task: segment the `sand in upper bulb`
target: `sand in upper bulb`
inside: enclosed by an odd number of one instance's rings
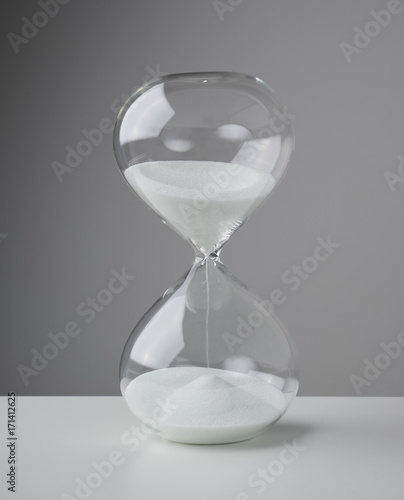
[[[254,208],[259,205],[275,186],[276,182],[273,176],[264,171],[236,164],[206,161],[161,161],[136,164],[124,171],[126,179],[139,196],[165,220],[184,237],[189,240],[206,255],[210,254],[218,244],[227,240],[237,227],[241,225]]]

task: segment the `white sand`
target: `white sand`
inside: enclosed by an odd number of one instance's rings
[[[226,241],[235,229],[241,225],[254,208],[260,204],[277,183],[272,175],[260,170],[244,166],[220,162],[198,161],[162,161],[136,164],[125,171],[126,179],[139,196],[165,220],[171,224],[183,237],[190,240],[206,255],[210,254],[218,243]]]
[[[152,371],[135,378],[127,387],[124,396],[129,407],[139,419],[150,423],[151,418],[154,427],[167,439],[184,443],[207,444],[235,442],[253,437],[279,418],[286,409],[286,399],[281,391],[260,378],[226,370],[198,367],[178,367]],[[168,401],[166,410],[162,409]]]

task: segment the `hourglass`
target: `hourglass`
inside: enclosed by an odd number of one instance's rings
[[[273,313],[270,302],[260,299],[228,271],[220,260],[221,249],[231,236],[275,188],[286,168],[294,145],[293,128],[287,113],[270,87],[258,78],[242,74],[218,72],[168,75],[140,87],[124,105],[119,113],[114,134],[114,149],[118,164],[127,182],[144,202],[168,225],[190,243],[195,251],[195,260],[189,271],[150,308],[135,327],[124,348],[120,368],[121,391],[130,409],[142,421],[145,432],[155,432],[169,440],[186,443],[208,444],[241,441],[255,436],[281,417],[297,393],[298,377],[295,348],[286,330]]]

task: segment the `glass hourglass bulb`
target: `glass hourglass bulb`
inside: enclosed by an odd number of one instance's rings
[[[195,251],[195,260],[190,270],[154,304],[135,327],[124,348],[120,370],[121,390],[128,405],[135,415],[165,438],[186,443],[220,443],[238,441],[252,437],[280,418],[296,394],[299,385],[295,348],[286,330],[265,303],[251,292],[226,269],[220,260],[220,252],[224,244],[273,190],[284,173],[294,146],[293,128],[285,109],[269,87],[258,78],[236,73],[194,73],[165,76],[139,88],[125,104],[119,114],[114,134],[114,148],[118,164],[126,180],[140,198],[170,226],[192,245]]]

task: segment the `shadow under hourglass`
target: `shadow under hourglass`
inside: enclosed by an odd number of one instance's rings
[[[268,427],[268,429],[261,434],[251,439],[237,443],[229,444],[224,446],[232,447],[238,450],[252,450],[277,448],[277,447],[282,446],[285,441],[288,442],[301,439],[305,435],[318,429],[313,426],[310,426],[306,424],[298,424],[296,423],[292,424],[280,422],[273,426]]]
[[[262,470],[272,463],[279,460],[283,453],[289,453],[289,464],[299,454],[299,446],[304,436],[317,429],[304,423],[293,423],[282,423],[272,426],[255,438],[237,443],[214,445],[191,445],[167,441],[155,435],[149,437],[136,452],[128,458],[127,466],[131,468],[131,473],[125,475],[124,480],[127,484],[125,490],[134,494],[128,498],[157,500],[171,498],[178,500],[198,499],[203,500],[233,500],[258,498],[257,493],[252,487],[256,471]],[[278,483],[288,478],[277,477]]]

